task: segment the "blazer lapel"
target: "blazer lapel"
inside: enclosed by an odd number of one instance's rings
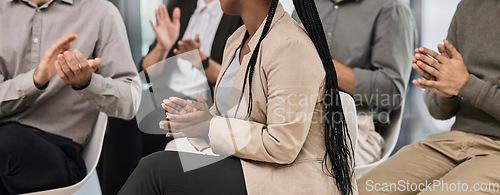
[[[266,18],[261,25],[253,37],[249,41],[250,52],[244,56],[237,74],[232,87],[233,89],[237,89],[241,91],[243,86],[246,70],[248,66],[249,61],[262,34],[264,26],[266,22],[267,18]],[[242,26],[237,32],[239,32],[238,38],[231,42],[228,42],[226,48],[224,52],[224,57],[223,62],[221,66],[221,73],[220,73],[216,83],[214,94],[218,93],[216,92],[221,79],[224,75],[228,68],[234,58],[236,51],[241,45],[247,31],[246,27]],[[246,102],[248,91],[249,93],[248,83],[246,83],[247,87],[245,88],[244,95],[240,108],[238,111],[237,116],[240,117],[246,114]],[[270,31],[278,21],[284,16],[285,12],[281,4],[279,3],[277,8],[276,13],[271,24]],[[255,71],[259,71],[258,69],[261,60],[257,60],[256,67]],[[214,98],[214,104],[216,107],[216,98]],[[230,116],[235,114],[230,112]]]

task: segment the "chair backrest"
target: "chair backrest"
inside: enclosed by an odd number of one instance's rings
[[[350,138],[351,138],[353,150],[354,151],[357,146],[357,138],[358,130],[357,117],[357,113],[356,109],[355,102],[352,97],[348,94],[343,92],[340,92],[340,96],[343,110],[346,120]]]
[[[92,172],[94,171],[97,165],[100,156],[107,124],[107,115],[101,112],[99,115],[88,143],[85,147],[82,152],[82,156],[85,162],[87,169],[87,173],[86,177],[79,182],[71,186],[55,189],[37,192],[25,194],[28,195],[69,195],[75,192],[85,184],[90,177]]]
[[[356,177],[360,178],[367,173],[372,169],[380,164],[389,158],[397,143],[399,137],[404,107],[402,106],[398,110],[392,111],[390,119],[391,122],[388,128],[381,132],[381,135],[384,139],[384,147],[382,153],[382,158],[375,162],[371,163],[367,165],[357,166],[355,168]],[[401,105],[406,105],[404,100]]]

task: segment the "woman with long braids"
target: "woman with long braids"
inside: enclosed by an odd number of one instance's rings
[[[222,8],[226,14],[241,16],[245,25],[239,28],[229,39],[226,45],[222,67],[216,86],[214,107],[209,110],[200,94],[197,103],[176,98],[165,100],[163,106],[167,111],[167,120],[159,122],[160,128],[168,130],[167,137],[187,137],[195,148],[202,152],[213,151],[217,156],[169,151],[160,152],[144,157],[119,194],[343,194],[357,194],[357,187],[352,173],[353,167],[352,149],[341,105],[336,73],[314,1],[310,0],[293,0],[296,10],[305,28],[305,31],[287,14],[277,0],[220,0]],[[206,162],[206,166],[192,165],[201,162]]]

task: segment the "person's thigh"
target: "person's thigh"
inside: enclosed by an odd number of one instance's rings
[[[358,183],[360,194],[415,194],[419,192],[416,188],[420,186],[425,188],[425,183],[440,178],[456,166],[455,162],[446,156],[425,144],[425,142],[419,142],[414,144],[404,147],[393,156],[378,166],[358,180]]]
[[[8,194],[7,188],[6,190],[5,187],[2,181],[1,176],[0,178],[0,193],[1,195]]]
[[[73,160],[68,158],[68,151],[76,150],[73,148],[63,148],[45,139],[58,139],[56,135],[44,135],[44,138],[26,127],[16,124],[8,124],[0,127],[0,157],[0,176],[5,189],[12,194],[17,194],[45,190],[67,186],[78,182],[82,177],[82,171],[78,169],[76,164]],[[61,137],[60,142],[66,141],[69,143],[57,143],[63,145],[65,144],[72,147],[72,141]]]
[[[226,158],[195,154],[185,153],[181,153],[169,151],[155,153],[142,159],[138,166],[118,194],[215,194],[246,194],[246,188],[240,160],[236,158]],[[198,166],[201,162],[205,162],[206,166]],[[198,164],[193,166],[193,163]],[[200,167],[195,169],[193,167]]]
[[[500,153],[489,155],[472,157],[459,165],[450,171],[445,175],[439,179],[431,186],[430,190],[420,193],[421,195],[442,194],[462,194],[466,195],[473,194],[500,194]]]

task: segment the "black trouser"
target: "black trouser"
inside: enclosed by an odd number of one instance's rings
[[[86,167],[81,155],[77,152],[71,139],[39,131],[35,131],[27,127],[17,124],[4,124],[0,126],[0,194],[16,194],[32,192],[53,189],[68,186],[77,183],[86,176]]]
[[[226,158],[195,154],[166,151],[161,151],[143,158],[136,169],[119,192],[120,195],[134,195],[138,194],[145,195],[168,194],[197,194],[212,195],[227,194],[234,195],[247,194],[246,189],[243,172],[240,160],[232,157]],[[200,162],[216,162],[206,166],[185,172],[183,168],[189,168],[194,163]]]

